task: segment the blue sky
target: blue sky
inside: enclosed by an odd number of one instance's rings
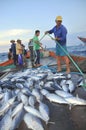
[[[44,1],[40,0],[0,0],[0,41],[1,50],[3,51],[7,50],[5,49],[10,46],[9,40],[10,41],[11,39],[15,39],[15,40],[19,38],[22,39],[23,44],[24,43],[29,41],[29,39],[33,37],[34,33],[35,30],[38,29],[42,32],[41,33],[40,37],[43,36],[43,35],[45,31],[51,29],[54,25],[55,27],[55,19],[57,15],[61,15],[63,18],[63,25],[65,25],[68,31],[68,42],[72,42],[68,44],[70,44],[75,41],[76,43],[76,39],[78,43],[78,40],[76,36],[74,38],[74,34],[78,34],[82,35],[82,36],[86,36],[86,5],[86,0],[42,0]],[[46,36],[43,41],[42,41],[44,45],[46,45],[50,47],[54,45],[52,41]],[[6,48],[3,47],[6,46]],[[83,33],[83,35],[81,34]]]

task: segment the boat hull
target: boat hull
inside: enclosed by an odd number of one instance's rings
[[[86,38],[80,37],[78,37],[82,42],[86,44]]]
[[[7,66],[13,64],[13,59],[9,59],[11,60],[8,60],[2,63],[0,63],[0,66]]]

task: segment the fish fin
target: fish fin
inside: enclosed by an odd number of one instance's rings
[[[72,104],[69,104],[69,110],[73,109],[72,108]]]
[[[69,104],[69,110],[70,110],[76,106],[78,104]]]
[[[76,98],[79,98],[78,94],[76,94]]]
[[[16,115],[17,114],[11,116],[12,120],[13,120]]]
[[[55,122],[48,122],[49,124],[53,124],[54,126]]]

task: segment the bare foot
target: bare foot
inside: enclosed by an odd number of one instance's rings
[[[37,67],[43,66],[41,64],[37,64]]]
[[[66,72],[68,75],[70,73],[70,69],[69,68]]]
[[[61,72],[62,70],[57,68],[57,72]]]

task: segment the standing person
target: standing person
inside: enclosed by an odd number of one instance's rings
[[[25,45],[21,44],[22,46],[22,50],[23,48],[22,52],[23,64],[25,67],[26,65],[26,56],[27,52],[25,48]]]
[[[42,43],[40,43],[39,38],[38,38],[40,34],[40,32],[41,31],[37,30],[35,31],[35,35],[32,40],[33,42],[34,49],[36,56],[36,58],[35,63],[37,67],[40,66],[41,66],[40,61],[40,46],[42,49]]]
[[[30,53],[30,58],[32,67],[35,67],[34,62],[35,56],[34,51],[33,42],[31,38],[28,44],[28,46]]]
[[[12,50],[10,47],[8,54],[8,58],[9,60],[13,59]]]
[[[54,33],[55,38],[54,41],[55,39],[58,43],[59,41],[59,43],[62,47],[63,49],[64,47],[65,51],[67,51],[66,42],[67,28],[66,30],[65,26],[62,25],[62,17],[61,16],[57,16],[55,22],[56,22],[56,26],[54,27],[50,30],[45,32],[45,34],[49,33],[50,34]],[[56,45],[56,54],[57,58],[58,72],[61,71],[61,58],[63,58],[64,59],[66,63],[67,72],[68,74],[70,72],[70,68],[69,59],[65,53],[57,43]]]
[[[11,40],[10,42],[11,44],[11,48],[13,56],[14,64],[15,66],[17,62],[16,57],[16,47],[15,40]]]
[[[18,38],[16,45],[16,51],[17,61],[19,65],[23,65],[23,59],[22,55],[23,51],[23,48],[21,44],[21,40],[19,39]]]

